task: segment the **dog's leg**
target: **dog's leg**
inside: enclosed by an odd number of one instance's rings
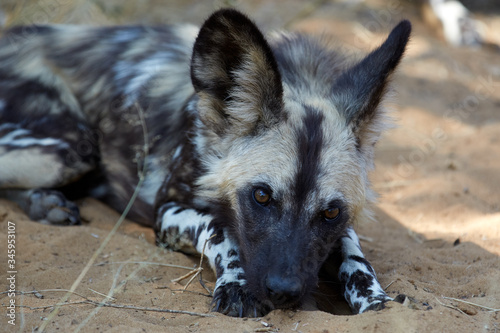
[[[383,308],[385,302],[392,300],[385,292],[378,281],[374,270],[369,262],[365,259],[360,247],[359,239],[352,227],[348,227],[346,235],[340,239],[341,245],[341,251],[343,260],[339,270],[339,278],[343,286],[343,292],[346,300],[354,313],[362,313],[368,310],[379,310]]]
[[[17,203],[26,213],[30,218],[43,224],[60,225],[76,225],[80,224],[80,216],[78,207],[74,203],[70,201],[60,192],[55,190],[41,189],[35,189],[33,190],[0,190],[0,196]]]
[[[84,143],[90,148],[90,144],[80,136],[80,141],[74,142],[57,137],[57,132],[52,136],[39,135],[34,130],[21,127],[21,125],[13,123],[5,123],[0,126],[0,196],[18,203],[32,219],[47,224],[70,225],[79,223],[79,212],[77,206],[66,199],[64,195],[58,191],[49,189],[67,184],[83,175],[94,167],[94,153],[78,153],[77,145]],[[78,132],[71,133],[76,136]]]
[[[238,245],[224,229],[216,230],[211,225],[213,219],[211,215],[201,213],[191,208],[185,208],[175,203],[171,202],[160,207],[156,227],[156,237],[158,245],[167,247],[173,250],[191,254],[196,253],[204,253],[217,277],[212,304],[213,310],[230,316],[249,317],[254,317],[265,314],[270,310],[269,306],[260,303],[257,299],[247,292],[245,274],[241,266]]]

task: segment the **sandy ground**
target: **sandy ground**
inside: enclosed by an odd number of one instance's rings
[[[198,259],[156,248],[152,231],[127,220],[103,250],[68,301],[73,304],[62,306],[56,315],[50,316],[54,305],[60,302],[72,285],[119,218],[119,214],[91,198],[78,202],[86,225],[80,227],[58,228],[32,223],[17,206],[0,199],[1,286],[7,291],[7,236],[9,221],[15,223],[16,241],[16,264],[15,285],[17,290],[15,326],[7,324],[8,293],[1,293],[0,331],[29,332],[46,323],[48,332],[241,332],[499,332],[500,326],[500,159],[500,53],[486,50],[457,49],[445,45],[433,31],[422,23],[415,8],[405,2],[366,1],[353,6],[344,1],[315,3],[298,1],[232,1],[268,30],[286,26],[290,29],[329,35],[347,50],[365,52],[379,43],[396,21],[405,16],[414,23],[414,34],[407,54],[394,81],[397,92],[392,114],[397,127],[386,133],[377,148],[377,168],[372,177],[374,186],[380,194],[377,211],[377,221],[356,226],[359,234],[365,237],[362,243],[365,252],[390,296],[408,295],[404,305],[394,302],[382,311],[353,316],[347,314],[345,304],[338,295],[330,295],[330,307],[336,314],[319,311],[275,311],[260,319],[238,319],[208,312],[210,299],[196,279],[185,292],[174,291],[184,286],[170,281],[186,273],[186,269],[169,267],[165,264],[195,267]],[[52,0],[36,2],[6,2],[3,19],[7,24],[41,22],[126,23],[199,22],[221,3],[185,1],[181,4],[160,5],[158,0],[133,3],[110,1],[105,3]],[[481,14],[489,40],[500,44],[500,15],[492,11]],[[124,305],[129,308],[98,307],[87,303],[107,300],[105,294],[113,295],[112,305]],[[150,311],[152,309],[170,309],[208,314],[214,317]],[[209,288],[214,286],[214,275],[207,268],[202,276]]]

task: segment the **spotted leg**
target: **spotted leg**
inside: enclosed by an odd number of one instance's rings
[[[339,278],[343,286],[343,290],[344,296],[350,307],[353,313],[362,313],[368,310],[379,310],[383,308],[385,302],[392,300],[385,292],[378,281],[374,270],[371,265],[365,258],[362,252],[358,237],[352,227],[349,227],[345,236],[341,238],[341,251],[343,260],[339,270]]]
[[[226,230],[214,228],[213,219],[211,215],[201,213],[193,209],[186,209],[173,202],[169,202],[160,207],[156,227],[156,240],[158,245],[189,254],[204,254],[217,277],[212,304],[213,310],[230,316],[249,317],[254,317],[262,315],[268,312],[270,308],[260,302],[247,291],[247,284],[244,271],[240,263],[239,249],[238,245],[228,234]]]

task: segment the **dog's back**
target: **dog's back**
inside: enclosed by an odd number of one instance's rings
[[[150,225],[153,219],[152,208],[156,192],[167,172],[165,167],[180,141],[185,140],[185,133],[190,121],[182,107],[194,93],[189,76],[190,56],[198,28],[185,26],[146,27],[137,26],[125,27],[37,26],[15,28],[7,31],[0,42],[0,130],[3,137],[0,148],[5,153],[0,160],[0,188],[19,188],[60,187],[99,167],[102,171],[98,177],[98,187],[92,189],[92,194],[107,201],[118,210],[124,209],[138,181],[138,172],[146,162],[146,181],[132,212],[132,217]],[[38,165],[38,172],[33,172],[32,165]]]

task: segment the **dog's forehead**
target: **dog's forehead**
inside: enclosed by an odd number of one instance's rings
[[[316,199],[326,200],[344,197],[344,192],[349,192],[351,186],[356,186],[353,182],[359,173],[359,166],[355,146],[356,140],[344,117],[337,110],[331,98],[323,97],[313,94],[306,94],[302,93],[299,99],[295,98],[285,99],[285,110],[289,115],[288,121],[285,125],[292,130],[288,132],[292,137],[293,144],[296,150],[294,157],[294,162],[297,166],[294,176],[294,183],[301,183],[299,191],[303,190]]]
[[[245,166],[238,174],[244,175],[240,185],[265,184],[269,186],[275,195],[290,204],[297,204],[298,201],[324,203],[337,199],[344,199],[351,191],[350,186],[357,186],[356,175],[358,166],[355,159],[355,141],[352,135],[352,131],[347,127],[344,119],[340,117],[329,101],[311,98],[305,101],[299,101],[292,99],[284,101],[284,110],[287,114],[284,120],[272,128],[266,129],[257,137],[251,140],[246,140],[246,144],[239,149],[240,156],[237,160],[246,162],[242,164],[237,163],[234,167]]]

